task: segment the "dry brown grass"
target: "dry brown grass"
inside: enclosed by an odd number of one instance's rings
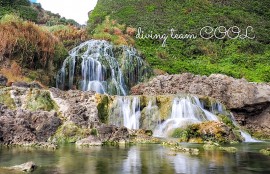
[[[63,42],[66,48],[70,49],[76,46],[82,42],[83,42],[89,39],[89,37],[87,33],[86,29],[81,29],[74,26],[68,25],[70,26],[58,25],[57,26],[53,26],[48,28],[48,30],[58,38],[59,38],[60,41]]]
[[[42,29],[34,23],[26,21],[23,21],[17,18],[12,18],[4,21],[3,18],[0,22],[0,59],[13,58],[19,58],[21,65],[25,65],[28,68],[35,68],[39,67],[46,68],[49,60],[54,58],[55,48],[56,45],[59,44],[59,39],[53,35],[49,32]]]
[[[7,77],[8,81],[8,84],[11,84],[12,82],[25,81],[29,81],[31,80],[27,78],[23,75],[22,68],[14,61],[13,61],[10,67],[3,67],[0,71],[0,73],[6,77]]]

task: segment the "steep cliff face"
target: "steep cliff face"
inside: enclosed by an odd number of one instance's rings
[[[131,93],[137,95],[175,94],[180,93],[189,93],[193,94],[209,96],[219,100],[229,108],[234,114],[238,122],[243,126],[251,130],[252,133],[257,136],[261,136],[265,135],[269,137],[270,133],[270,119],[269,115],[270,103],[270,85],[265,83],[258,84],[256,83],[250,83],[243,79],[235,79],[226,75],[214,74],[208,77],[195,75],[188,73],[173,75],[164,75],[158,76],[153,79],[147,83],[140,84],[136,86],[131,89]]]

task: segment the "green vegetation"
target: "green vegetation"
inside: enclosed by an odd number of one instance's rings
[[[10,109],[15,109],[16,107],[14,100],[12,99],[10,93],[9,89],[5,88],[1,89],[0,90],[0,103],[4,104],[5,105]]]
[[[32,21],[36,22],[38,17],[38,12],[34,9],[31,6],[31,4],[29,0],[0,0],[0,19],[7,14],[16,14],[20,16],[21,18]]]
[[[98,103],[97,105],[98,113],[99,120],[103,123],[108,123],[109,113],[109,99],[107,95],[98,95],[97,93],[96,98],[98,100],[97,104]]]
[[[55,102],[51,99],[50,94],[48,91],[34,90],[32,91],[30,91],[28,96],[27,97],[26,105],[26,109],[34,111],[41,110],[48,111],[55,110],[55,111],[57,110],[57,106]]]
[[[91,134],[94,134],[95,132],[95,130],[91,130],[86,128],[81,128],[74,124],[75,123],[70,122],[66,122],[61,126],[59,127],[56,133],[53,137],[50,138],[51,141],[59,143],[74,143],[79,140],[85,138]]]
[[[261,149],[260,152],[261,153],[265,155],[266,155],[270,156],[270,148],[265,148],[267,149]]]
[[[216,142],[219,143],[223,143],[240,142],[241,140],[241,136],[236,133],[230,128],[223,123],[211,121],[208,122],[205,122],[197,124],[191,124],[184,128],[178,128],[173,131],[171,135],[171,136],[175,138],[179,138],[180,143],[181,142],[191,142],[202,143],[208,141]]]
[[[121,24],[125,24],[129,27],[134,28],[142,27],[144,33],[162,34],[165,33],[170,35],[169,29],[174,28],[178,34],[195,34],[199,37],[195,39],[186,39],[176,40],[168,38],[166,47],[162,47],[162,40],[140,39],[135,39],[136,47],[142,51],[151,67],[155,69],[160,69],[171,74],[177,73],[190,72],[197,74],[208,75],[212,73],[220,73],[229,75],[238,78],[245,78],[250,81],[254,81],[259,82],[263,81],[270,82],[270,37],[269,33],[270,25],[270,4],[268,0],[248,0],[244,1],[232,0],[225,1],[217,0],[194,0],[190,1],[158,0],[154,1],[146,0],[117,0],[113,1],[109,0],[99,0],[95,8],[89,17],[88,26],[89,33],[97,35],[99,26],[105,21],[107,16]],[[199,32],[205,26],[210,26],[214,28],[224,26],[228,29],[233,26],[238,26],[242,31],[243,35],[248,26],[254,27],[254,33],[250,32],[250,36],[255,33],[256,38],[252,40],[248,39],[214,39],[214,38],[207,40],[200,37]]]

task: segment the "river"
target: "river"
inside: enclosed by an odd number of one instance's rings
[[[235,153],[231,153],[218,150],[204,151],[201,144],[183,144],[183,146],[192,147],[196,147],[200,149],[199,155],[192,155],[184,153],[174,153],[167,147],[160,145],[138,145],[113,147],[109,146],[82,148],[76,148],[75,145],[65,145],[54,151],[29,148],[14,148],[0,147],[0,166],[10,166],[27,162],[28,161],[34,161],[39,167],[32,174],[104,174],[108,173],[113,174],[126,173],[139,174],[143,173],[164,174],[169,174],[173,173],[184,174],[233,174],[270,173],[270,157],[259,153],[260,149],[269,147],[270,143],[241,143],[243,144],[233,145],[239,150]],[[0,174],[14,174],[2,169],[0,169]]]

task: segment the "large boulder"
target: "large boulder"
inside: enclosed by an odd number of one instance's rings
[[[225,75],[217,74],[213,74],[208,77],[204,76],[195,75],[188,73],[182,73],[184,74],[170,75],[161,75],[154,78],[150,81],[146,83],[142,83],[135,86],[130,90],[133,95],[156,95],[167,94],[188,93],[192,94],[208,96],[216,99],[226,105],[228,109],[231,109],[239,123],[249,129],[255,134],[261,135],[260,134],[268,135],[269,139],[270,137],[270,85],[266,83],[252,83],[248,82],[244,79],[236,79]]]

